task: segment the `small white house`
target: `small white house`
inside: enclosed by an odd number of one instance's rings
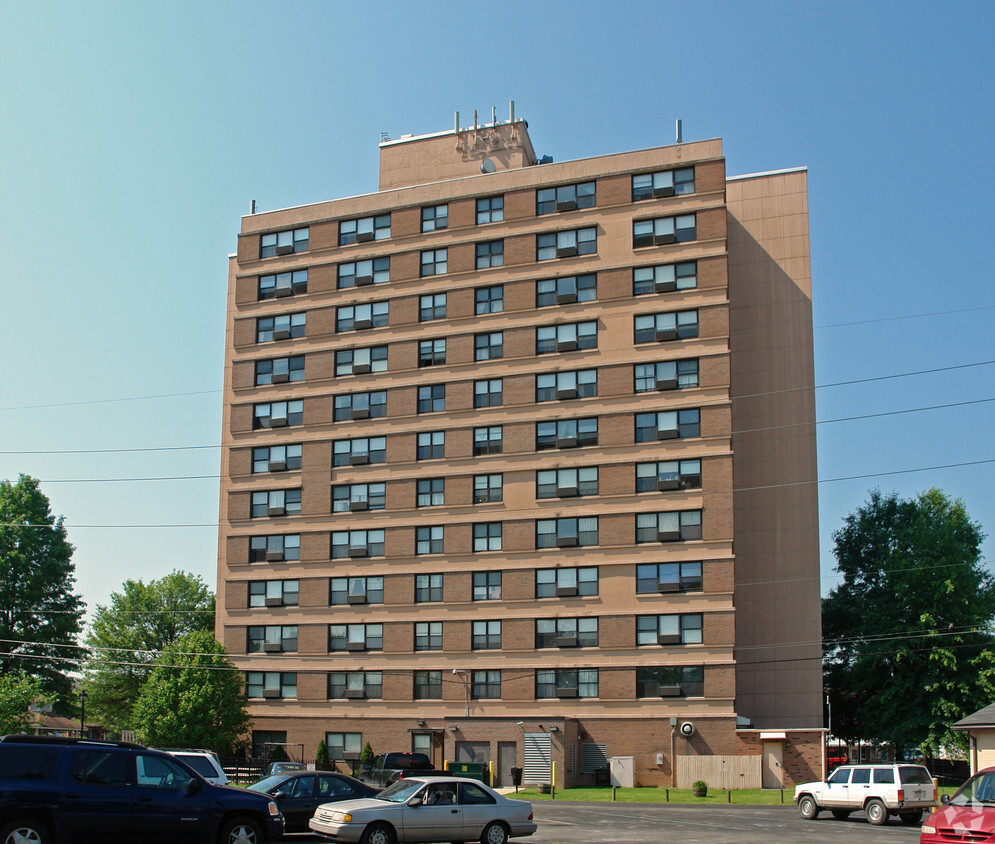
[[[951,729],[967,732],[969,738],[970,746],[969,753],[971,775],[982,769],[988,767],[995,766],[995,703],[968,716],[952,725]]]

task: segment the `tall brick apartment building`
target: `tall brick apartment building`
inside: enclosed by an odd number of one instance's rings
[[[684,784],[698,772],[739,771],[732,784],[786,784],[821,774],[821,681],[813,358],[806,173],[803,169],[727,178],[721,140],[688,143],[559,163],[536,159],[524,120],[509,119],[381,143],[379,192],[245,217],[230,261],[221,498],[217,633],[244,672],[257,752],[281,744],[310,759],[321,739],[345,768],[368,741],[375,752],[419,750],[443,760],[488,761],[503,784],[516,764],[532,782],[548,779],[554,762],[558,785],[592,783],[611,756],[642,785]]]

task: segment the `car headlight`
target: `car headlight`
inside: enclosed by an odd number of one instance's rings
[[[280,811],[278,805],[273,801],[268,802],[268,809],[270,816],[275,817],[280,815]]]
[[[923,824],[920,831],[924,834],[936,834],[936,829],[929,825]]]

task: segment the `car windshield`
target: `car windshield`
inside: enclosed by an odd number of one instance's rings
[[[995,773],[981,773],[972,778],[958,791],[954,794],[949,803],[953,805],[995,804]]]
[[[269,776],[247,786],[248,789],[263,792],[268,792],[288,779],[283,775],[276,776]]]
[[[378,799],[385,800],[390,802],[399,803],[405,802],[424,786],[422,782],[410,780],[400,780],[375,796]]]
[[[900,779],[903,784],[931,784],[932,780],[928,771],[923,766],[900,766],[899,771]]]

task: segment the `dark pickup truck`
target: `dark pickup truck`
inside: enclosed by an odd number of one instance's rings
[[[364,766],[360,773],[360,779],[364,782],[381,787],[385,787],[407,776],[442,775],[449,775],[447,771],[435,770],[430,760],[426,754],[414,752],[392,752],[377,755],[372,762],[369,767]]]

